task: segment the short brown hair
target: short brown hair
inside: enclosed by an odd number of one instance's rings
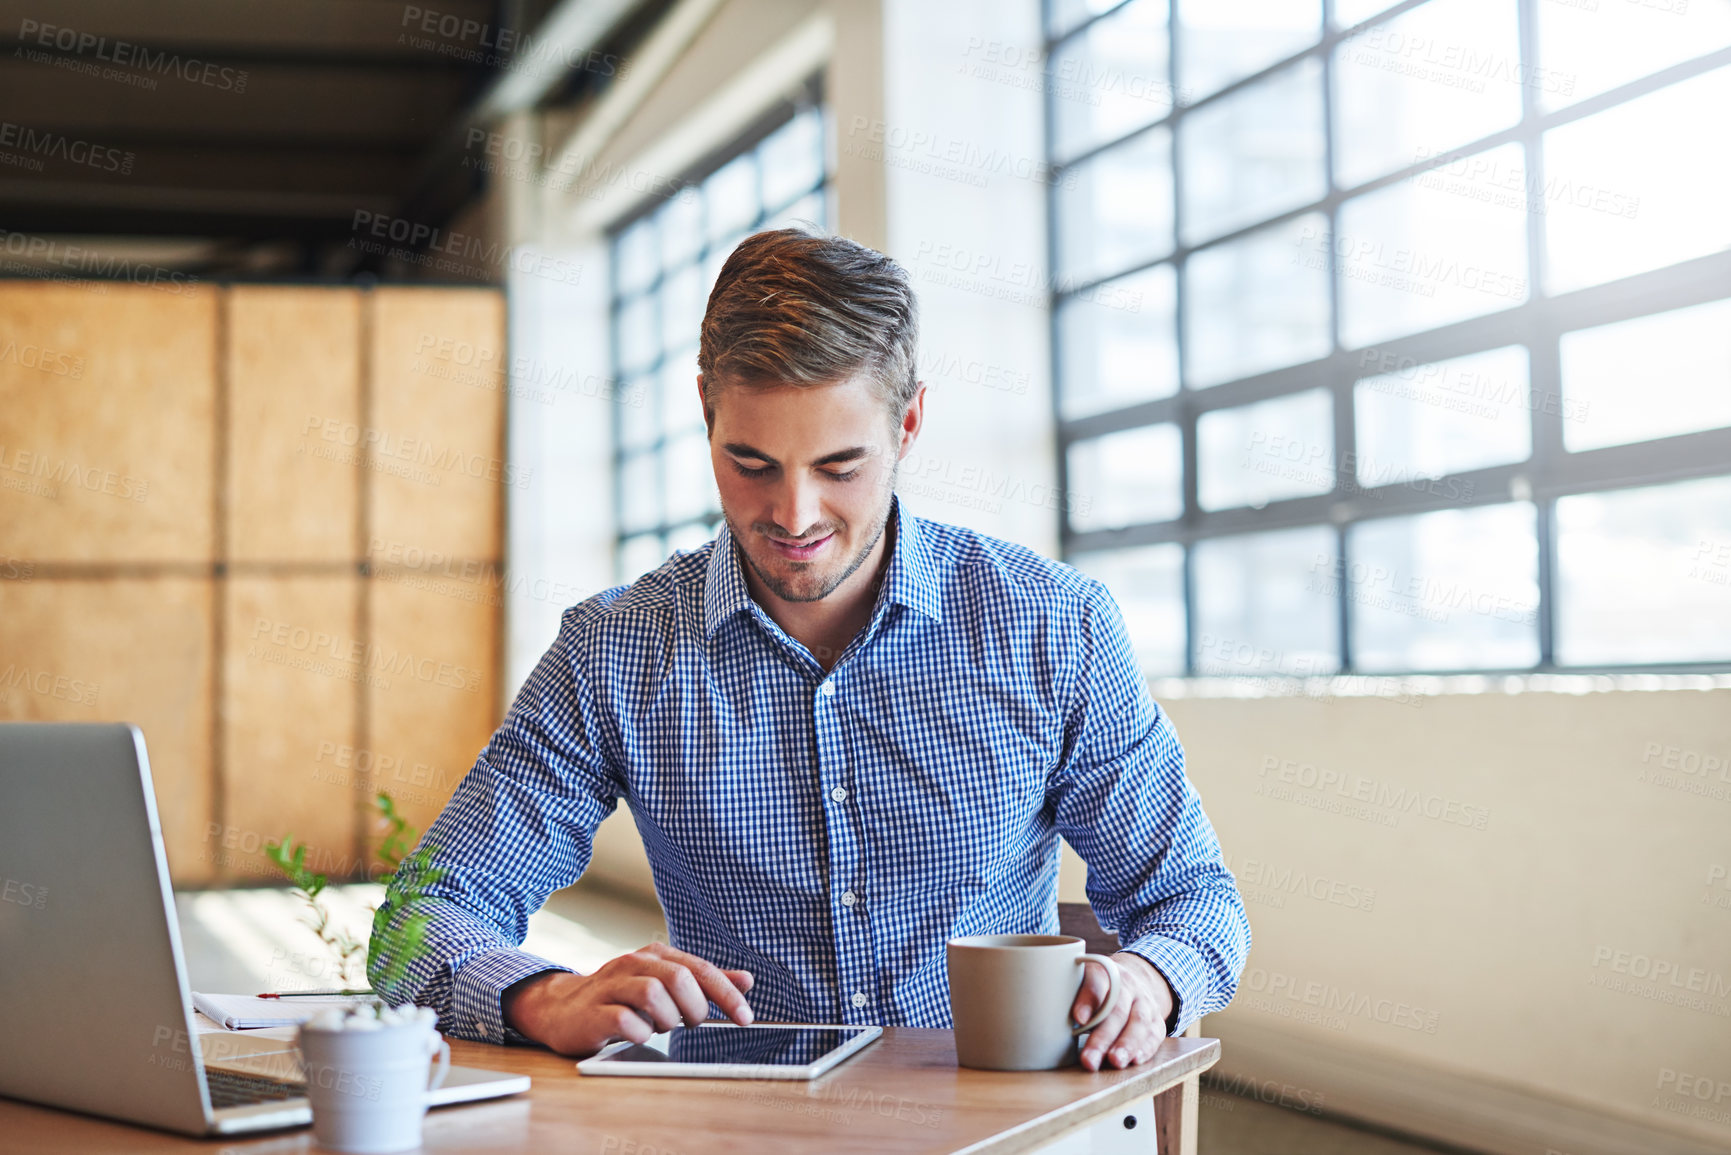
[[[698,359],[706,408],[712,405],[716,388],[728,383],[817,385],[842,381],[862,372],[874,378],[899,421],[917,392],[917,303],[905,269],[883,254],[842,237],[787,228],[757,233],[743,240],[725,261],[709,297],[702,326]]]

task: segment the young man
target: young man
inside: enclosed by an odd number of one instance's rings
[[[573,608],[502,725],[422,842],[436,847],[437,884],[405,870],[393,884],[380,920],[399,920],[410,907],[431,917],[426,952],[392,996],[436,1007],[447,1032],[492,1041],[535,1041],[572,1056],[711,1016],[782,1021],[950,1026],[945,941],[965,934],[1055,931],[1059,835],[1088,862],[1088,896],[1104,927],[1120,929],[1126,991],[1081,1053],[1088,1069],[1146,1061],[1164,1037],[1230,1001],[1249,946],[1249,924],[1215,836],[1184,774],[1182,748],[1137,671],[1117,607],[1100,584],[1024,548],[911,516],[893,494],[897,468],[921,430],[925,390],[916,377],[917,311],[905,272],[885,256],[842,239],[783,229],[747,238],[720,271],[702,326],[698,384],[726,526],[712,543]],[[625,799],[649,854],[672,945],[650,944],[582,976],[519,950],[530,913],[585,871],[596,826]],[[1106,991],[1094,967],[1073,1009],[1085,1022]]]

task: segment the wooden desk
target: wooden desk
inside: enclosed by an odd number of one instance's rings
[[[957,1067],[951,1031],[890,1027],[879,1041],[825,1076],[811,1081],[702,1080],[581,1076],[572,1061],[541,1049],[452,1041],[453,1063],[530,1074],[532,1091],[510,1099],[434,1110],[426,1117],[425,1151],[525,1152],[579,1155],[755,1155],[965,1151],[975,1155],[1036,1151],[1065,1133],[1158,1095],[1159,1123],[1140,1150],[1178,1155],[1186,1132],[1194,1151],[1195,1076],[1219,1059],[1217,1039],[1168,1038],[1152,1061],[1123,1071],[982,1072]],[[0,1098],[0,1150],[39,1153],[221,1152],[225,1155],[278,1155],[318,1151],[308,1128],[242,1140],[191,1140]]]

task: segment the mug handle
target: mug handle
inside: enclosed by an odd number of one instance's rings
[[[437,1040],[436,1050],[429,1053],[437,1055],[437,1064],[435,1069],[431,1071],[428,1085],[426,1089],[429,1093],[438,1089],[442,1086],[448,1074],[450,1063],[450,1048],[448,1042],[442,1036],[434,1035]]]
[[[1097,1013],[1086,1023],[1073,1027],[1071,1034],[1075,1036],[1094,1030],[1107,1018],[1114,1008],[1119,992],[1121,981],[1121,973],[1117,964],[1107,956],[1089,953],[1083,953],[1075,959],[1076,964],[1081,965],[1090,962],[1099,964],[1104,970],[1107,976],[1109,985],[1106,998]]]

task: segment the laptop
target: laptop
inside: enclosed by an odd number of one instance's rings
[[[5,1008],[5,1042],[0,1047],[0,1095],[192,1135],[230,1134],[304,1125],[312,1121],[294,1042],[220,1031],[200,1034],[195,1023],[143,734],[128,724],[0,723],[0,1007]],[[529,1077],[453,1066],[432,1105],[491,1098],[529,1089]]]

